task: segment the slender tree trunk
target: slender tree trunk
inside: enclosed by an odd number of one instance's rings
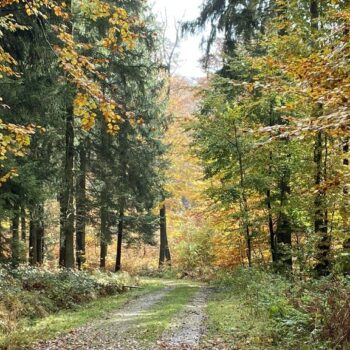
[[[272,211],[272,205],[271,192],[270,187],[266,192],[266,200],[268,211],[268,223],[270,238],[270,247],[272,259],[272,262],[275,263],[277,259],[276,254],[276,237],[274,229]],[[272,175],[272,166],[273,156],[271,150],[269,153],[269,165],[268,174],[270,178]],[[271,102],[270,110],[270,114],[271,118],[270,121],[270,125],[271,127],[273,123],[272,120],[273,107]]]
[[[44,216],[44,209],[43,205],[39,205],[38,208],[38,215],[36,219],[36,223],[37,231],[36,236],[37,242],[36,246],[37,250],[37,264],[42,265],[44,261],[44,241],[45,237]]]
[[[108,209],[106,201],[107,194],[107,190],[105,185],[103,191],[102,189],[101,198],[100,219],[101,223],[100,234],[100,267],[101,269],[105,269],[106,265],[106,260],[108,249],[109,238],[108,225]]]
[[[79,173],[77,178],[76,191],[76,260],[78,269],[81,270],[82,266],[85,262],[85,247],[86,225],[86,219],[87,215],[86,210],[86,179],[87,163],[86,146],[85,142],[80,145],[79,152]]]
[[[74,125],[73,108],[69,108],[66,120],[66,142],[65,165],[62,184],[61,203],[61,220],[60,245],[61,243],[60,252],[60,266],[68,268],[74,268],[74,176],[73,172],[74,160]]]
[[[24,205],[22,205],[20,210],[21,230],[21,235],[22,247],[21,259],[24,264],[27,260],[27,246],[26,248],[27,232],[26,214],[26,210]]]
[[[108,245],[104,239],[103,241],[101,236],[100,251],[100,267],[103,271],[106,267],[106,259],[108,251]]]
[[[164,228],[165,210],[165,206],[163,203],[160,209],[160,249],[159,254],[160,252],[159,259],[159,267],[161,267],[164,265],[165,261],[165,247]]]
[[[44,261],[44,226],[42,222],[41,222],[39,226],[37,226],[37,264],[42,265]]]
[[[274,229],[272,213],[271,195],[271,191],[269,190],[267,190],[266,196],[267,200],[268,216],[268,222],[270,237],[270,246],[272,259],[273,263],[276,262],[276,239]]]
[[[314,201],[315,211],[314,226],[315,234],[317,235],[318,241],[316,247],[316,260],[315,271],[320,276],[328,275],[330,272],[331,262],[330,258],[331,244],[331,238],[328,232],[328,214],[326,206],[326,193],[321,187],[326,175],[325,170],[327,166],[326,156],[322,155],[327,142],[326,137],[322,132],[318,132],[316,138],[315,147],[314,149],[316,170],[315,179],[315,185],[317,189],[317,193]]]
[[[170,249],[168,241],[167,227],[166,220],[166,211],[165,213],[165,226],[164,224],[165,232],[164,238],[165,240],[165,256],[166,262],[168,266],[171,266],[171,256]]]
[[[343,211],[345,212],[344,219],[344,224],[347,230],[349,229],[348,218],[348,208],[350,207],[349,194],[349,186],[350,185],[346,184],[343,188],[343,194],[345,197],[345,203]],[[343,140],[343,155],[344,153],[343,163],[344,167],[349,167],[349,160],[348,156],[349,152],[349,137],[345,137]],[[343,243],[343,247],[346,252],[350,254],[350,238],[346,238]],[[347,271],[343,271],[347,274],[350,274],[350,267],[345,265],[344,269]]]
[[[245,187],[245,175],[243,163],[243,159],[241,147],[239,143],[237,126],[234,123],[234,134],[235,140],[234,144],[236,151],[238,160],[240,177],[240,185],[242,193],[240,202],[241,218],[243,229],[244,234],[245,232],[246,248],[246,253],[249,267],[253,266],[252,265],[252,239],[250,231],[249,215],[249,211],[248,204]]]
[[[44,208],[42,204],[38,204],[33,207],[30,212],[30,219],[29,242],[29,261],[30,265],[34,266],[35,265],[39,265],[43,264],[44,258],[44,242],[45,234],[44,236],[45,231],[44,222]]]
[[[103,186],[100,195],[100,220],[101,224],[100,233],[100,268],[105,270],[106,264],[106,259],[108,251],[108,246],[111,239],[109,229],[109,222],[108,218],[109,214],[108,191],[109,187],[109,175],[106,171],[106,169],[102,169],[102,176]],[[108,158],[110,146],[110,138],[106,131],[106,127],[105,123],[101,122],[100,136],[101,148],[101,156],[104,160],[106,164],[110,161]]]
[[[326,156],[323,155],[324,149],[327,145],[326,135],[321,131],[319,131],[316,136],[314,151],[314,159],[316,167],[315,181],[315,185],[317,189],[317,193],[314,202],[315,209],[314,226],[315,233],[318,237],[318,240],[316,248],[316,261],[315,270],[318,275],[328,275],[330,271],[331,263],[330,259],[331,241],[330,235],[328,233],[328,214],[326,206],[326,192],[320,188],[324,180],[326,182],[326,170],[327,164]],[[311,28],[314,33],[319,30],[319,0],[311,0],[310,3]],[[318,116],[322,111],[323,106],[319,102],[315,108],[315,116]],[[324,159],[325,166],[323,166],[323,157]]]
[[[252,240],[249,228],[249,226],[247,226],[246,231],[247,250],[248,267],[252,267]]]
[[[60,245],[59,266],[67,268],[74,268],[74,222],[75,218],[74,207],[74,175],[73,171],[74,165],[74,114],[73,101],[69,101],[70,105],[67,111],[65,122],[65,148],[64,171],[62,179],[60,199]],[[72,12],[73,4],[74,0],[69,0],[65,3],[67,4],[67,9]],[[73,37],[74,35],[73,22],[68,22],[67,24]]]
[[[117,250],[116,259],[115,272],[119,272],[121,270],[121,266],[122,246],[123,237],[124,217],[124,213],[123,209],[121,209],[119,215],[118,229],[117,238]]]
[[[275,249],[276,253],[276,268],[282,272],[287,272],[292,270],[292,229],[289,216],[286,212],[286,207],[288,196],[290,193],[289,180],[290,182],[290,172],[287,165],[285,165],[285,168],[281,177],[279,186],[280,192],[280,211],[279,216],[277,220],[277,225],[275,233],[276,237],[276,245]]]
[[[0,219],[0,262],[5,259],[5,239],[3,229],[2,222]]]
[[[291,249],[292,237],[292,231],[289,217],[285,211],[285,206],[287,202],[289,191],[290,193],[289,184],[289,177],[290,177],[288,165],[285,165],[285,168],[279,180],[280,204],[279,213],[278,213],[276,229],[273,229],[273,224],[272,217],[269,216],[270,244],[271,245],[272,257],[275,267],[282,272],[289,272],[292,268],[292,253]],[[287,13],[288,3],[280,1],[277,5],[276,10],[277,15],[280,17],[281,22],[287,21],[288,17]],[[287,27],[285,26],[278,30],[278,36],[284,36],[288,34]],[[270,113],[272,113],[273,109],[271,105]],[[270,120],[270,125],[272,125],[272,117]],[[269,196],[271,198],[271,192]]]
[[[161,267],[165,265],[171,265],[171,256],[169,247],[168,243],[167,230],[166,211],[166,207],[164,203],[161,205],[160,212],[160,248],[159,263],[159,267]]]
[[[11,249],[12,257],[12,263],[16,265],[18,265],[18,264],[20,260],[20,244],[19,246],[20,241],[19,236],[19,232],[20,208],[18,204],[14,204],[14,215],[12,219],[11,227],[12,233]]]
[[[21,239],[24,243],[26,240],[26,210],[24,206],[22,206],[21,209]]]
[[[38,250],[37,249],[37,225],[36,214],[34,209],[33,208],[30,212],[30,219],[29,240],[29,264],[33,266],[37,264],[38,260],[37,255]]]
[[[319,17],[319,0],[311,0],[310,3],[310,10],[311,22],[312,20],[311,26],[313,30],[317,30],[319,29],[319,25],[318,21]]]

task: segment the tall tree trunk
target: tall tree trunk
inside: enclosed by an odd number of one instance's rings
[[[121,266],[122,246],[123,237],[124,219],[124,213],[123,209],[121,209],[119,215],[118,227],[117,238],[117,250],[116,259],[115,272],[119,272],[121,270]]]
[[[171,256],[169,247],[168,243],[167,230],[166,211],[166,207],[164,203],[163,203],[160,208],[160,246],[159,263],[159,267],[161,267],[165,265],[171,265]]]
[[[108,251],[108,246],[111,240],[109,229],[109,218],[108,220],[109,212],[108,194],[109,184],[109,174],[107,173],[107,169],[102,169],[102,177],[103,185],[100,196],[100,220],[101,224],[100,231],[100,268],[105,270],[106,264],[106,259]],[[100,136],[101,148],[101,157],[105,162],[107,165],[109,161],[110,138],[106,130],[106,123],[101,122]]]
[[[2,222],[0,219],[0,262],[4,260],[5,260],[5,239],[3,229]]]
[[[253,266],[252,265],[252,239],[250,229],[249,211],[247,198],[246,194],[245,183],[245,173],[243,163],[243,157],[241,147],[239,141],[238,131],[235,122],[234,125],[234,137],[235,139],[234,144],[238,160],[239,168],[240,179],[241,195],[240,203],[241,219],[243,231],[245,235],[246,245],[246,253],[249,267]]]
[[[24,206],[21,206],[21,239],[24,243],[26,240],[26,210]]]
[[[21,227],[21,235],[22,247],[21,259],[24,264],[27,260],[27,246],[26,248],[27,232],[26,213],[26,209],[24,205],[21,205],[20,213]]]
[[[74,176],[73,172],[74,160],[74,125],[73,108],[69,108],[66,118],[66,141],[65,163],[60,202],[61,209],[60,228],[60,266],[68,268],[74,268]]]
[[[14,206],[14,215],[12,219],[11,227],[12,235],[11,245],[12,261],[13,264],[18,265],[18,264],[20,260],[20,247],[19,242],[20,244],[19,233],[19,227],[20,213],[20,209],[19,204],[16,203]]]
[[[271,195],[271,191],[269,190],[267,190],[266,197],[267,206],[268,210],[268,223],[270,238],[270,247],[272,259],[273,264],[277,259],[276,256],[276,239],[274,229],[272,213]]]
[[[289,180],[290,182],[290,172],[287,163],[281,177],[279,186],[280,194],[280,210],[279,215],[277,221],[277,225],[275,233],[276,237],[276,245],[275,249],[276,257],[276,268],[282,272],[287,272],[292,270],[292,229],[289,216],[286,212],[286,206],[288,198],[288,194],[290,193]]]
[[[317,132],[314,149],[314,159],[316,167],[315,184],[317,192],[314,202],[315,209],[314,224],[314,229],[318,239],[316,250],[316,261],[315,270],[318,275],[322,276],[330,273],[331,262],[330,258],[331,242],[331,238],[328,232],[328,216],[325,191],[321,189],[322,183],[328,179],[326,179],[327,155],[324,156],[324,150],[327,146],[327,136],[321,131]],[[312,31],[317,32],[319,28],[319,0],[310,0],[310,14]],[[316,104],[314,114],[316,117],[322,113],[323,106],[320,102]]]
[[[274,229],[273,219],[272,212],[272,204],[271,193],[271,189],[269,188],[266,192],[266,201],[268,212],[268,223],[270,238],[270,247],[272,259],[272,262],[275,263],[277,259],[276,254],[276,237]],[[270,178],[272,175],[272,169],[273,155],[271,151],[269,153],[269,163],[268,174]],[[273,124],[272,117],[273,109],[273,105],[271,101],[270,108],[270,126],[274,125]]]
[[[348,215],[349,217],[348,208],[350,207],[349,194],[349,184],[345,184],[343,188],[343,194],[345,198],[345,200],[344,198],[345,203],[343,207],[343,215],[344,224],[347,231],[349,228],[349,222]],[[343,140],[343,155],[344,153],[343,163],[344,167],[349,167],[349,160],[348,156],[349,152],[349,137],[345,137]],[[350,238],[346,238],[343,243],[343,249],[344,249],[346,253],[350,253]],[[342,268],[344,269],[344,273],[349,274],[350,274],[350,264],[348,263]]]
[[[42,264],[44,260],[44,234],[45,230],[44,225],[44,208],[42,204],[38,204],[33,207],[30,212],[30,219],[29,242],[29,263],[33,266]]]
[[[319,29],[319,25],[318,21],[319,17],[319,0],[311,0],[310,3],[310,10],[311,22],[311,26],[313,30],[317,30]]]
[[[84,142],[80,145],[79,152],[79,173],[77,177],[76,192],[76,260],[78,269],[81,270],[82,266],[85,262],[85,247],[86,225],[86,219],[87,215],[86,210],[86,178],[87,164],[86,143]]]
[[[36,220],[37,231],[36,236],[37,242],[36,246],[37,250],[37,264],[42,265],[44,261],[44,236],[45,232],[44,221],[44,209],[43,205],[39,205],[38,208],[38,212]]]
[[[73,171],[74,165],[74,112],[73,101],[69,101],[70,104],[67,110],[65,122],[65,147],[64,170],[61,187],[60,200],[60,235],[59,266],[67,268],[74,268],[74,222],[75,218],[74,207],[74,175]],[[68,11],[72,12],[73,4],[74,0],[69,0],[66,2]],[[74,37],[73,21],[67,22],[68,29]]]
[[[37,221],[36,216],[35,209],[31,209],[30,214],[30,219],[29,240],[29,264],[33,266],[37,264],[38,259],[37,258]]]
[[[328,232],[328,214],[326,206],[326,193],[321,187],[322,183],[326,180],[325,175],[326,177],[325,169],[327,166],[326,156],[322,155],[327,142],[326,137],[322,132],[318,132],[316,138],[314,153],[314,159],[316,167],[315,182],[317,193],[314,202],[315,209],[314,224],[314,229],[318,239],[316,247],[316,260],[315,271],[320,276],[328,275],[330,272],[331,262],[330,258],[331,248],[331,238]]]
[[[101,194],[100,222],[101,220],[100,235],[100,267],[101,269],[105,269],[106,265],[106,260],[108,249],[109,238],[108,217],[107,195],[107,189],[105,184]]]

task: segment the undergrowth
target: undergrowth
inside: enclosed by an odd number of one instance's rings
[[[93,273],[64,270],[55,270],[43,268],[22,267],[15,269],[5,268],[0,268],[0,334],[7,334],[16,330],[19,322],[24,319],[36,319],[41,318],[62,310],[73,309],[80,305],[91,301],[101,297],[114,295],[122,292],[124,285],[131,283],[129,275],[97,272]]]
[[[16,330],[7,334],[0,335],[0,349],[11,350],[27,349],[31,345],[35,343],[55,338],[56,336],[68,333],[74,329],[84,325],[88,322],[98,319],[102,319],[113,310],[123,307],[128,301],[148,293],[157,291],[163,289],[164,285],[155,280],[141,281],[142,289],[134,289],[125,294],[104,297],[97,299],[79,306],[78,308],[63,310],[43,318],[31,319],[24,319],[20,321]]]
[[[317,280],[290,279],[270,272],[256,269],[240,269],[234,272],[220,274],[214,284],[216,291],[208,305],[209,322],[209,336],[206,340],[210,347],[215,335],[215,342],[232,349],[252,350],[257,349],[322,350],[349,349],[350,343],[350,280],[345,277],[329,277]]]

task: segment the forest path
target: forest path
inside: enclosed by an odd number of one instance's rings
[[[162,290],[149,293],[129,302],[121,308],[110,312],[102,319],[96,320],[49,341],[38,343],[28,350],[57,350],[61,349],[72,350],[144,350],[167,349],[171,350],[180,349],[197,349],[199,345],[199,340],[204,330],[205,308],[206,303],[207,289],[203,286],[199,288],[198,285],[192,285],[188,283],[174,282],[165,282]]]
[[[198,291],[195,296],[176,317],[167,331],[163,334],[162,339],[159,345],[161,349],[173,350],[182,349],[199,349],[200,345],[200,340],[205,331],[205,324],[206,314],[205,310],[209,293],[206,287],[202,286]]]

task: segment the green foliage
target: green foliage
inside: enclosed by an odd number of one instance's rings
[[[213,267],[212,269],[213,255],[212,246],[210,240],[212,233],[210,230],[200,229],[191,225],[191,226],[183,227],[183,237],[181,241],[179,241],[175,248],[176,249],[179,274],[183,277],[194,278],[198,278],[202,280],[208,280],[213,277]]]
[[[220,273],[214,283],[216,290],[208,307],[209,317],[209,334],[221,337],[224,342],[234,342],[242,346],[242,349],[286,349],[301,350],[346,349],[349,344],[349,327],[347,314],[350,300],[349,287],[350,281],[346,278],[325,278],[321,280],[289,280],[271,272],[258,269],[238,269],[232,273],[224,272]]]
[[[194,21],[185,23],[183,30],[193,32],[205,29],[209,23],[211,26],[211,30],[206,40],[206,56],[205,61],[206,65],[210,59],[211,50],[218,38],[223,35],[224,49],[225,54],[231,57],[235,55],[235,51],[240,41],[247,43],[265,30],[265,26],[267,21],[272,14],[275,1],[255,0],[244,1],[240,0],[227,1],[223,0],[205,0],[202,5],[201,12],[198,18]],[[224,69],[221,73],[227,74]]]
[[[4,108],[3,114],[6,121],[17,124],[34,124],[40,127],[32,138],[26,157],[20,159],[9,157],[5,168],[0,171],[0,175],[16,168],[18,175],[0,188],[0,220],[3,224],[19,218],[19,208],[24,210],[29,229],[29,219],[33,226],[45,229],[48,225],[48,202],[59,200],[62,211],[60,221],[61,230],[74,215],[66,212],[68,192],[77,198],[77,220],[80,224],[80,236],[84,235],[86,225],[92,224],[96,232],[101,226],[101,242],[110,243],[120,221],[124,224],[124,240],[129,244],[142,241],[148,244],[155,244],[154,235],[158,225],[158,219],[153,210],[159,201],[162,188],[164,163],[162,159],[165,149],[161,141],[166,125],[164,114],[165,103],[161,99],[163,84],[160,74],[159,63],[155,54],[161,45],[156,36],[157,26],[148,6],[144,1],[129,1],[118,4],[137,22],[133,25],[135,45],[123,45],[123,54],[117,54],[107,46],[102,49],[100,45],[110,26],[108,17],[90,20],[91,12],[88,8],[75,9],[71,19],[74,23],[73,39],[83,43],[91,42],[95,45],[77,47],[77,54],[93,59],[95,68],[100,71],[101,87],[108,98],[111,109],[108,114],[118,114],[120,120],[116,126],[101,112],[92,112],[85,105],[81,94],[58,66],[57,57],[53,49],[57,41],[57,34],[51,25],[58,19],[48,15],[46,20],[35,21],[20,11],[15,11],[14,20],[29,26],[26,30],[6,33],[0,40],[17,61],[21,74],[17,77],[9,77],[0,88],[0,94],[11,108]],[[66,244],[57,236],[43,233],[41,239],[34,229],[29,232],[35,242],[34,235],[42,243],[45,260],[55,244]],[[6,261],[12,258],[10,232],[5,228],[4,233],[5,244],[1,244],[0,259]],[[73,119],[74,99],[78,92],[75,109],[81,108],[81,116]],[[127,32],[126,26],[122,31],[112,32],[119,44],[120,35]],[[87,133],[86,118],[97,126]],[[69,242],[73,242],[74,225],[70,225]],[[66,118],[72,118],[71,129],[67,128]],[[31,242],[30,254],[39,255],[33,247]],[[43,262],[33,256],[33,264]],[[68,255],[72,255],[73,249],[69,249]],[[96,74],[89,72],[90,79]],[[111,0],[106,3],[117,5]],[[79,247],[84,252],[86,247]],[[68,260],[73,263],[73,256]]]

